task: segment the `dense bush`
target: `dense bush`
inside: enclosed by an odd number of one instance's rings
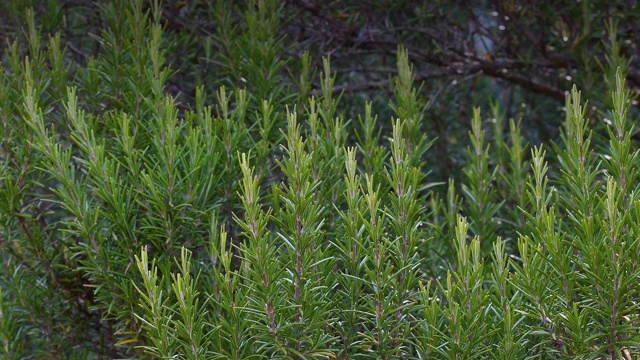
[[[625,85],[625,64],[614,36],[610,36],[601,97],[594,100],[598,107],[587,105],[575,87],[566,97],[564,124],[558,142],[529,147],[518,120],[506,119],[499,103],[492,103],[483,121],[481,109],[471,110],[469,140],[459,178],[444,184],[431,174],[431,165],[440,160],[440,144],[458,139],[428,137],[426,114],[429,102],[423,97],[405,47],[397,47],[395,74],[390,79],[388,109],[394,116],[377,116],[371,102],[346,110],[337,92],[329,56],[318,71],[309,52],[297,59],[282,57],[283,39],[277,35],[283,9],[274,1],[259,1],[245,9],[240,20],[219,1],[215,7],[218,24],[244,22],[246,29],[221,25],[215,36],[228,42],[229,52],[217,55],[214,70],[227,77],[210,90],[211,84],[194,87],[192,97],[175,94],[174,73],[166,50],[179,47],[165,38],[160,4],[115,0],[99,5],[100,25],[87,40],[91,55],[69,42],[62,46],[64,36],[82,39],[88,34],[44,34],[33,11],[25,12],[25,33],[7,45],[0,75],[1,158],[0,209],[2,260],[0,279],[0,348],[3,358],[213,358],[458,359],[591,358],[629,359],[640,354],[639,293],[640,230],[639,151],[629,109],[635,104]],[[586,113],[598,113],[606,121],[596,125]],[[61,16],[65,22],[81,22],[82,16]]]

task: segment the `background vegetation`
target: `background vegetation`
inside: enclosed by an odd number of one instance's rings
[[[539,358],[632,359],[639,353],[640,210],[635,96],[640,82],[637,53],[639,10],[634,2],[614,1],[549,2],[383,1],[302,1],[35,1],[18,0],[0,3],[2,47],[0,82],[0,256],[0,355],[8,359],[37,358],[249,358],[512,359]]]

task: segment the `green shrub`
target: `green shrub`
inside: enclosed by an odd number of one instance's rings
[[[1,149],[0,237],[3,266],[0,275],[0,352],[3,358],[122,358],[409,359],[630,358],[639,354],[640,224],[639,152],[629,111],[633,103],[621,70],[608,73],[609,97],[597,100],[612,106],[598,110],[606,114],[607,146],[593,145],[586,104],[575,87],[567,97],[561,143],[528,147],[516,121],[510,119],[508,133],[502,133],[503,115],[497,103],[491,106],[490,121],[483,121],[480,109],[474,109],[462,184],[433,182],[427,164],[435,140],[425,136],[425,101],[417,90],[406,49],[399,47],[390,103],[393,119],[377,119],[369,102],[356,120],[343,118],[328,57],[317,80],[308,53],[302,56],[299,72],[288,78],[283,69],[290,59],[278,57],[283,40],[269,34],[279,27],[277,2],[259,1],[244,13],[247,29],[217,36],[235,38],[219,71],[239,83],[207,93],[207,84],[194,89],[194,104],[181,104],[167,90],[174,69],[167,65],[159,5],[115,0],[99,6],[104,27],[94,39],[99,55],[78,61],[62,46],[60,32],[43,42],[33,12],[27,12],[26,40],[9,43],[0,74]],[[320,81],[322,93],[309,96],[311,81]],[[232,16],[219,1],[220,23]],[[614,51],[609,65],[622,63]]]

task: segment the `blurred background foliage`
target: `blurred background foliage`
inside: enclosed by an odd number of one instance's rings
[[[259,13],[249,10],[257,1],[192,1],[163,1],[162,20],[167,60],[172,71],[166,88],[185,109],[193,104],[196,86],[203,84],[211,102],[219,86],[246,88],[251,97],[251,107],[259,108],[263,99],[273,99],[277,109],[300,102],[308,95],[321,93],[322,58],[330,57],[335,79],[334,92],[342,97],[337,110],[344,119],[355,119],[367,101],[373,102],[373,113],[378,114],[385,137],[390,134],[392,110],[387,104],[394,87],[388,86],[395,71],[396,54],[400,45],[407,49],[421,97],[425,99],[423,128],[429,138],[437,138],[430,167],[433,180],[461,179],[460,169],[470,127],[471,109],[474,105],[483,106],[483,115],[491,115],[490,103],[496,103],[503,116],[502,129],[508,130],[508,118],[521,121],[522,133],[530,144],[558,141],[558,129],[563,119],[564,96],[571,85],[576,84],[590,99],[592,94],[600,94],[609,86],[602,81],[605,70],[622,66],[630,88],[636,93],[640,87],[640,61],[636,57],[640,35],[640,6],[634,1],[585,0],[581,1],[444,1],[359,1],[288,0],[280,2],[266,2]],[[97,37],[107,25],[100,9],[108,6],[97,2],[77,0],[43,1],[14,0],[2,2],[0,36],[6,41],[24,37],[25,8],[35,8],[42,33],[60,32],[62,44],[78,64],[86,63],[102,50]],[[610,65],[612,50],[629,61]],[[594,126],[601,126],[602,113],[589,116]],[[71,67],[70,76],[79,76]]]

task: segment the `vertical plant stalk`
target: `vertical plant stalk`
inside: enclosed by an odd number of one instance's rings
[[[483,253],[486,257],[490,254],[491,244],[495,241],[497,225],[495,217],[504,203],[494,203],[495,190],[492,186],[492,183],[495,179],[498,166],[491,172],[489,161],[490,156],[488,144],[485,148],[485,132],[482,128],[482,123],[480,115],[480,108],[475,108],[473,114],[472,123],[472,130],[469,135],[471,142],[471,147],[467,148],[467,153],[470,161],[463,171],[467,182],[462,187],[462,191],[466,198],[466,208],[469,213],[469,219],[471,223],[471,228],[474,233],[479,236],[482,246]]]
[[[142,277],[142,288],[134,284],[135,288],[141,297],[140,304],[143,310],[143,314],[136,316],[142,323],[147,334],[146,338],[150,344],[142,346],[150,355],[162,358],[173,357],[175,354],[175,336],[170,321],[170,313],[174,310],[164,290],[163,290],[155,261],[149,261],[147,248],[143,248],[139,257],[135,255],[136,264]]]

